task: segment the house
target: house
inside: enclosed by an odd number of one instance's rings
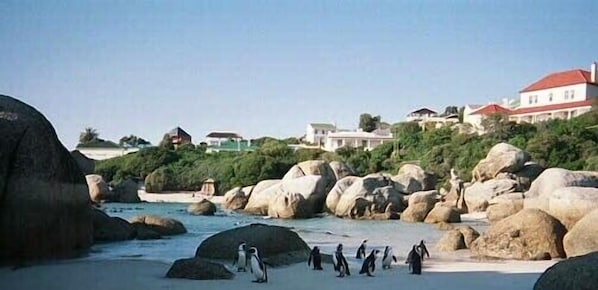
[[[192,139],[191,135],[186,132],[186,131],[179,127],[176,127],[167,133],[171,140],[172,144],[176,147],[180,145],[185,144],[192,143]]]
[[[215,132],[211,132],[207,135],[206,136],[205,143],[209,146],[221,146],[223,142],[227,142],[235,140],[243,140],[243,137],[238,134],[234,132],[221,131],[217,131]]]
[[[232,139],[223,141],[222,140],[217,142],[212,145],[207,144],[206,153],[223,152],[233,152],[250,151],[254,151],[259,148],[252,144],[251,140]]]
[[[552,73],[537,81],[529,85],[520,91],[520,105],[511,112],[510,117],[511,121],[534,123],[556,118],[563,119],[569,119],[582,114],[591,110],[592,103],[594,98],[598,97],[597,63],[592,63],[590,71],[578,69]]]
[[[406,121],[409,122],[420,122],[429,118],[436,117],[438,116],[437,112],[434,111],[424,107],[409,113],[407,116]]]
[[[88,158],[96,160],[103,160],[126,155],[127,154],[139,151],[141,149],[138,147],[131,147],[127,148],[120,146],[114,142],[100,139],[101,140],[91,141],[93,142],[78,144],[75,149]]]
[[[447,124],[454,124],[459,122],[459,118],[458,115],[454,114],[443,116],[438,115],[436,112],[427,108],[422,108],[412,112],[407,115],[406,122],[416,122],[424,129],[431,125],[437,128],[441,127]]]
[[[334,124],[322,123],[311,123],[307,125],[306,130],[305,140],[306,142],[320,146],[323,146],[326,142],[326,137],[329,133],[338,131]]]
[[[362,147],[366,150],[371,150],[384,143],[393,141],[394,139],[389,129],[381,130],[383,129],[377,129],[372,132],[356,131],[345,131],[331,132],[326,136],[324,150],[333,152],[339,148],[347,146],[350,147]]]

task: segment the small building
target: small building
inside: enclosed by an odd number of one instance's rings
[[[167,133],[169,136],[173,145],[176,147],[183,144],[188,144],[192,143],[192,139],[191,135],[186,132],[186,131],[179,127],[176,127]]]
[[[205,195],[210,196],[218,195],[217,186],[217,185],[214,179],[210,178],[207,178],[203,183],[200,192]]]
[[[592,63],[590,70],[577,69],[552,73],[526,87],[520,91],[520,102],[519,107],[515,108],[511,113],[510,120],[518,122],[523,122],[534,123],[557,118],[562,119],[570,119],[587,112],[591,110],[592,103],[594,98],[598,97],[598,68],[596,63]]]
[[[424,107],[409,113],[407,116],[406,121],[409,122],[420,122],[433,117],[437,117],[438,116],[437,112],[434,111],[430,109]]]
[[[250,140],[233,139],[233,140],[220,141],[213,144],[216,145],[207,145],[206,153],[229,152],[255,151],[259,148],[252,144]]]
[[[348,146],[349,147],[363,147],[364,149],[369,151],[384,143],[393,141],[394,138],[389,129],[384,130],[378,129],[372,132],[356,131],[341,131],[328,133],[325,145],[324,150],[333,152],[342,147]]]
[[[88,158],[96,160],[103,160],[126,155],[127,154],[139,151],[141,148],[133,147],[125,148],[111,141],[105,140],[97,140],[91,142],[77,145],[75,149]]]
[[[305,141],[309,143],[314,144],[318,146],[323,146],[326,142],[326,136],[330,133],[338,131],[334,124],[324,123],[311,123],[307,125],[306,130]]]
[[[458,115],[454,114],[449,115],[445,116],[440,116],[434,111],[427,108],[422,108],[412,112],[407,115],[406,122],[416,122],[424,129],[430,126],[437,128],[439,128],[447,124],[454,124],[459,122]]]
[[[207,135],[206,136],[205,143],[209,146],[221,146],[222,143],[237,140],[243,140],[242,136],[234,132],[231,132],[221,131],[219,132],[211,132]]]

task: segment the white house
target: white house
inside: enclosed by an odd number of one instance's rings
[[[334,124],[322,123],[309,123],[306,128],[306,132],[305,141],[316,145],[323,146],[326,142],[326,137],[329,133],[338,131]]]
[[[243,140],[242,136],[234,132],[229,132],[222,131],[218,132],[211,132],[207,135],[206,136],[205,143],[209,146],[220,146],[225,142]]]
[[[454,114],[449,115],[445,116],[440,116],[434,111],[427,108],[422,108],[412,112],[407,115],[406,120],[408,122],[417,122],[422,128],[426,128],[428,124],[433,124],[437,129],[447,124],[454,124],[459,123],[458,115]]]
[[[101,140],[85,144],[81,144],[77,145],[76,150],[77,150],[88,158],[96,160],[103,160],[126,155],[127,154],[139,151],[141,149],[138,147],[123,147],[111,141]]]
[[[510,113],[510,120],[521,122],[533,123],[556,118],[565,119],[570,119],[591,110],[592,103],[594,98],[598,97],[598,82],[597,78],[598,70],[596,63],[592,63],[590,71],[579,69],[553,73],[548,75],[520,91],[520,105]]]
[[[393,141],[394,139],[389,129],[384,130],[378,129],[372,132],[356,131],[350,131],[332,132],[327,135],[324,150],[333,152],[339,148],[347,146],[352,147],[362,147],[366,150],[371,150],[384,143]]]

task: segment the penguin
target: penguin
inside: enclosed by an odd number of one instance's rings
[[[337,247],[336,251],[333,256],[333,258],[334,270],[339,272],[339,275],[336,277],[344,277],[345,275],[350,276],[350,273],[347,261],[342,252],[343,248],[343,244],[339,244]]]
[[[367,272],[367,276],[372,277],[373,277],[373,274],[372,274],[375,270],[375,262],[377,255],[380,251],[374,248],[364,261],[362,265],[362,267],[359,273],[360,274],[366,274]]]
[[[382,260],[382,269],[389,269],[391,268],[391,264],[394,260],[395,264],[397,262],[397,258],[393,255],[393,252],[392,247],[388,246],[386,246],[384,252],[384,254]]]
[[[429,259],[430,255],[427,249],[427,248],[424,243],[424,240],[421,240],[420,243],[417,248],[418,248],[418,251],[421,257],[422,262],[424,259],[424,255],[428,255],[427,256]]]
[[[237,272],[242,272],[240,271],[246,272],[247,263],[246,250],[246,245],[244,242],[240,242],[239,246],[238,247],[238,252],[236,258],[233,263],[233,266],[237,264]]]
[[[251,282],[262,283],[266,283],[268,280],[267,271],[266,266],[260,257],[257,248],[253,247],[251,248],[250,248],[249,252],[251,256],[251,271],[254,275],[256,279],[257,280],[255,280]]]
[[[418,246],[414,244],[412,249],[409,253],[406,261],[409,265],[409,270],[410,274],[415,274],[420,275],[421,273],[421,256],[419,255],[418,250],[417,251]]]
[[[356,259],[362,259],[366,254],[366,246],[367,240],[363,240],[363,241],[359,247],[356,254]]]
[[[313,270],[323,270],[323,268],[321,266],[321,256],[319,248],[320,247],[314,246],[310,254],[310,256],[308,260],[308,266],[310,266],[312,259],[313,261]]]

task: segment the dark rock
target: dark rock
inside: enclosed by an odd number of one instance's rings
[[[217,210],[216,205],[210,201],[206,199],[204,199],[199,202],[190,204],[187,209],[187,212],[193,215],[200,215],[213,216]]]
[[[240,241],[245,241],[248,247],[256,247],[264,261],[273,266],[290,265],[288,264],[306,262],[310,253],[310,249],[307,245],[296,233],[285,227],[275,226],[270,226],[262,224],[251,224],[251,225],[224,231],[214,235],[203,241],[197,249],[195,256],[212,259],[216,259],[233,260],[237,253],[237,247]]]
[[[131,224],[143,224],[149,229],[158,233],[161,235],[174,235],[183,234],[187,232],[186,228],[184,226],[180,221],[170,218],[161,217],[156,215],[141,215],[143,216],[138,216],[131,219]]]
[[[186,259],[182,259],[176,260],[168,271],[166,275],[167,278],[178,278],[198,280],[213,280],[230,279],[234,278],[234,274],[227,269],[223,265],[200,258],[188,258]]]
[[[73,257],[86,251],[93,244],[93,230],[91,204],[85,178],[78,165],[58,139],[54,129],[48,120],[35,109],[11,97],[0,95],[0,262],[18,261],[51,258]]]
[[[593,290],[598,289],[598,252],[594,252],[589,254],[568,259],[557,263],[545,271],[536,282],[533,289],[536,290],[561,290],[565,289],[586,290]]]
[[[113,186],[113,193],[115,196],[117,202],[128,203],[137,203],[142,202],[138,194],[138,183],[130,179],[127,179]]]
[[[93,174],[95,170],[95,160],[91,159],[84,155],[79,151],[75,150],[70,152],[71,155],[77,164],[84,175],[86,175]]]
[[[135,238],[136,232],[134,227],[125,220],[117,217],[111,217],[102,211],[98,209],[93,209],[93,216],[94,238],[95,241],[116,241],[129,240]]]
[[[141,240],[147,240],[160,239],[163,237],[159,233],[155,231],[145,224],[136,223],[131,225],[135,228],[136,235],[136,239]]]

